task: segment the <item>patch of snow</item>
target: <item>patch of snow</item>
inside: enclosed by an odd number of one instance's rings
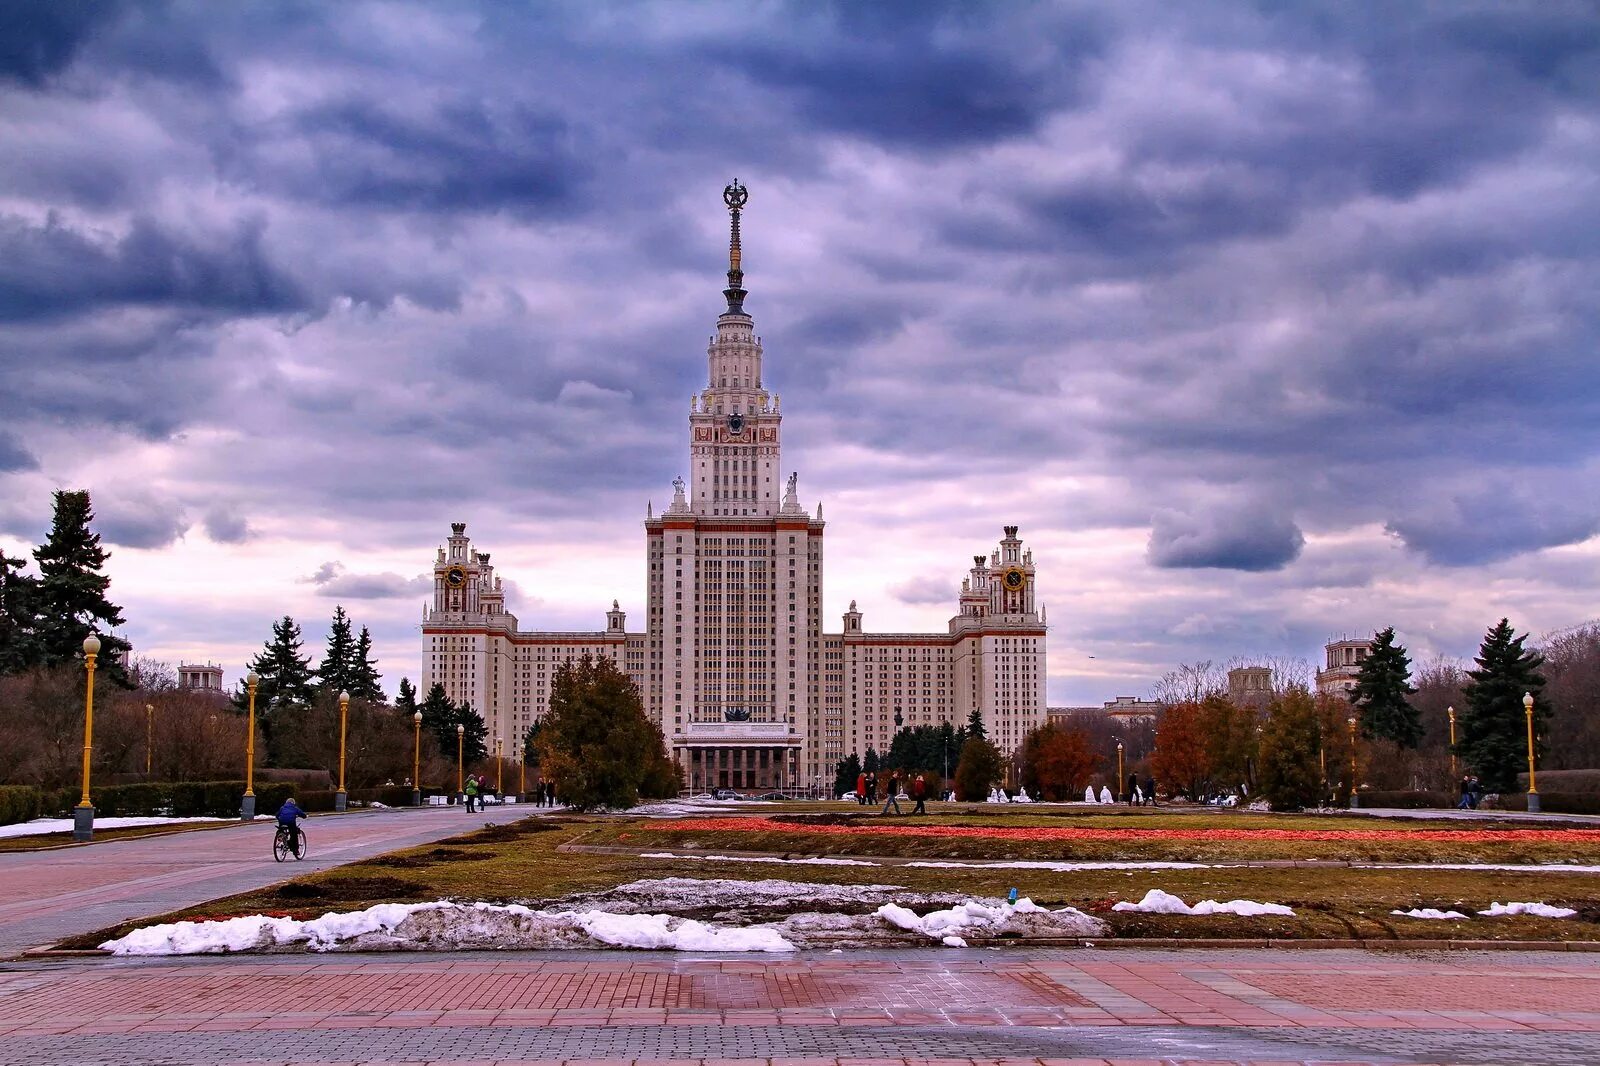
[[[731,809],[780,805],[778,800],[737,799],[719,800],[706,795],[700,795],[678,800],[637,805],[629,809],[613,812],[630,816],[669,818],[712,813],[725,814]]]
[[[902,864],[907,867],[918,868],[981,869],[1021,869],[1063,872],[1098,870],[1202,869],[1210,868],[1210,864],[1160,861],[1105,861],[1065,862],[1034,860],[1009,860],[989,862],[933,861],[915,861]]]
[[[1056,937],[1102,935],[1107,927],[1100,920],[1070,907],[1055,911],[1040,907],[1024,897],[1015,903],[999,901],[993,904],[973,900],[920,916],[913,910],[895,903],[885,904],[875,912],[876,916],[898,928],[940,940],[966,933],[989,936],[1011,933]]]
[[[1204,900],[1192,906],[1187,904],[1180,898],[1159,889],[1150,889],[1139,903],[1119,902],[1113,905],[1114,911],[1185,915],[1200,915],[1229,914],[1237,916],[1294,916],[1295,912],[1287,906],[1246,900],[1223,902]]]
[[[795,950],[795,946],[769,927],[729,928],[716,927],[692,920],[679,920],[670,915],[614,914],[602,911],[588,911],[572,916],[575,923],[593,938],[615,946],[655,950],[664,949],[694,951],[745,952],[751,951],[770,952]]]
[[[1573,916],[1578,912],[1574,909],[1549,905],[1539,902],[1515,902],[1503,904],[1494,901],[1489,909],[1478,911],[1480,915],[1494,917],[1503,916],[1526,915],[1549,918],[1567,918]]]
[[[1394,915],[1419,919],[1442,920],[1465,920],[1469,916],[1454,910],[1442,911],[1435,908],[1414,908],[1410,910],[1402,911],[1397,909],[1389,912]]]
[[[1543,864],[1439,864],[1430,863],[1426,864],[1353,864],[1351,868],[1374,869],[1437,869],[1471,871],[1540,872],[1567,873],[1600,873],[1600,865],[1568,864],[1557,863]]]
[[[119,828],[188,823],[238,821],[236,818],[202,817],[97,817],[94,821],[94,827],[101,830]],[[41,818],[26,822],[0,826],[0,838],[8,838],[70,832],[74,829],[74,820],[70,818]]]
[[[959,936],[952,935],[948,935],[942,938],[941,943],[945,946],[963,948],[968,947],[968,943]]]
[[[750,857],[715,855],[683,855],[666,852],[667,853],[641,853],[640,858],[655,859],[761,863],[810,865],[875,867],[881,864],[863,860],[822,857],[811,857],[794,859],[768,856]]]
[[[381,904],[362,911],[330,913],[308,921],[257,915],[212,922],[182,922],[146,927],[100,946],[116,955],[177,955],[268,950],[295,947],[319,951],[383,948],[474,947],[517,948],[592,946],[596,944],[656,950],[739,952],[794,951],[794,946],[769,927],[725,928],[663,914],[618,914],[601,911],[537,911],[518,905],[434,903]]]

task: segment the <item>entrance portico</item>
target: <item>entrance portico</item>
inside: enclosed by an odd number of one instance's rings
[[[801,738],[785,723],[719,722],[715,723],[689,723],[684,732],[673,737],[673,755],[685,782],[692,791],[720,788],[752,790],[772,790],[796,787]]]

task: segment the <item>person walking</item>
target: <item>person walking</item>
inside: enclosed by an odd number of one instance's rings
[[[925,801],[927,797],[927,786],[923,776],[918,774],[912,784],[910,790],[910,796],[916,802],[911,815],[921,814],[926,815]]]
[[[867,801],[868,805],[876,805],[877,799],[877,789],[878,783],[876,771],[867,772],[866,789],[867,787]]]
[[[1138,790],[1138,778],[1137,773],[1129,773],[1127,781],[1127,802],[1129,806],[1135,805],[1136,801],[1135,797]]]
[[[867,779],[865,771],[858,774],[856,782],[856,802],[860,805],[865,805],[867,801],[866,797]]]
[[[557,791],[557,786],[555,782],[551,781],[546,784],[548,802],[548,806],[553,807],[558,806]]]
[[[466,779],[464,787],[466,807],[466,813],[475,813],[478,794],[478,785],[475,777],[468,775]]]
[[[891,805],[893,806],[897,815],[903,814],[898,804],[897,796],[900,789],[899,771],[894,771],[890,776],[886,784],[886,796],[881,814],[887,815]]]
[[[1145,802],[1152,807],[1159,807],[1156,798],[1156,784],[1152,775],[1147,775],[1144,784],[1144,790]]]

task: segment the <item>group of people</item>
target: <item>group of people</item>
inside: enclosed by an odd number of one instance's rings
[[[925,803],[931,792],[923,774],[919,774],[909,781],[897,770],[891,772],[887,780],[882,814],[887,815],[892,806],[896,814],[903,814],[898,801],[902,793],[915,802],[911,814],[927,814]],[[874,771],[858,774],[856,793],[857,803],[863,805],[877,805],[878,776]]]
[[[496,803],[500,802],[498,792],[484,775],[467,775],[463,787],[466,813],[482,812],[486,801],[492,797]],[[534,784],[531,793],[535,805],[541,807],[557,807],[555,783],[549,781]]]
[[[1129,773],[1127,780],[1127,789],[1126,794],[1128,806],[1142,805],[1158,806],[1156,799],[1156,784],[1152,776],[1147,776],[1144,780],[1142,789],[1137,773]]]
[[[1460,797],[1457,805],[1457,809],[1477,809],[1483,797],[1482,785],[1476,775],[1464,775],[1460,783]]]

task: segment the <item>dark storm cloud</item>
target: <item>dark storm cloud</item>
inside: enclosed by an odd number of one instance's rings
[[[416,596],[429,592],[432,588],[432,578],[422,574],[410,580],[392,572],[362,574],[349,572],[339,561],[329,561],[301,581],[314,585],[318,596],[329,598],[363,600],[385,599]]]
[[[133,549],[158,549],[170,546],[187,532],[189,525],[183,506],[174,500],[159,498],[135,490],[131,492],[96,492],[94,498],[96,517],[95,528],[107,543]]]
[[[203,520],[203,526],[208,537],[217,542],[232,544],[242,543],[250,538],[251,532],[247,519],[236,510],[220,506],[209,509]]]
[[[709,57],[792,100],[800,118],[819,130],[840,132],[872,141],[941,152],[1029,133],[1051,110],[1077,102],[1081,70],[1105,45],[1107,33],[1099,18],[1083,15],[1055,20],[1049,41],[1005,41],[989,16],[964,4],[869,4],[838,3],[820,6],[799,4],[788,7],[789,31],[760,42],[730,41],[708,50]]]
[[[1600,312],[1599,20],[1589,4],[1514,6],[903,4],[626,6],[352,5],[8,5],[0,35],[0,374],[0,468],[12,483],[72,476],[84,450],[140,437],[211,541],[273,551],[282,516],[344,516],[325,557],[350,563],[297,592],[404,602],[417,582],[353,553],[433,540],[446,519],[519,520],[572,538],[633,538],[647,498],[661,507],[686,463],[683,418],[720,300],[728,230],[717,192],[736,173],[753,189],[744,237],[751,309],[767,342],[766,384],[784,396],[786,462],[843,529],[867,529],[880,499],[899,509],[881,524],[919,541],[1020,519],[1045,545],[1081,534],[1125,553],[1059,616],[1169,656],[1204,653],[1229,632],[1284,651],[1336,624],[1378,628],[1368,610],[1437,616],[1444,599],[1422,589],[1442,565],[1452,587],[1493,588],[1488,569],[1512,557],[1531,576],[1596,530]],[[120,517],[119,535],[148,545],[181,536],[183,508],[145,501]],[[901,573],[882,592],[908,606],[949,604],[958,567],[943,579]],[[1301,613],[1306,590],[1362,591],[1337,619]],[[1127,590],[1174,599],[1159,611],[1109,604]],[[1528,603],[1557,603],[1528,575]]]
[[[38,460],[20,441],[14,433],[0,429],[0,474],[18,471],[32,470],[38,467]]]
[[[1191,514],[1166,509],[1155,513],[1146,556],[1154,566],[1175,569],[1208,568],[1256,571],[1280,570],[1298,557],[1304,544],[1304,535],[1290,518],[1261,505],[1221,503]]]
[[[238,314],[284,313],[305,307],[305,297],[297,284],[268,260],[261,246],[262,224],[245,222],[213,241],[203,242],[166,232],[150,218],[136,218],[127,234],[119,239],[95,238],[52,218],[37,226],[15,217],[0,217],[0,321],[65,315],[127,304],[203,309]]]
[[[119,18],[122,5],[111,0],[14,0],[0,6],[0,79],[35,89],[69,65],[93,35]]]

